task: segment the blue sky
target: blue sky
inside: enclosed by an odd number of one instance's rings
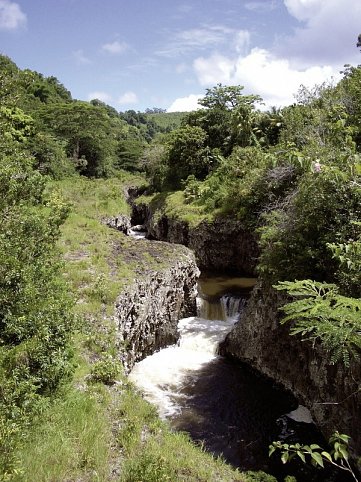
[[[209,88],[220,82],[229,85],[245,85],[245,93],[253,93],[262,96],[266,106],[291,104],[300,84],[309,86],[340,77],[340,71],[346,63],[356,65],[361,63],[361,54],[356,47],[357,37],[361,30],[361,0],[0,0],[0,52],[8,56],[21,68],[30,68],[47,76],[54,75],[71,91],[74,98],[85,100],[98,98],[120,110],[134,109],[142,111],[153,106],[171,110],[189,110],[196,107],[198,98]]]

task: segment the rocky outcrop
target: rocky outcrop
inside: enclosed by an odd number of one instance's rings
[[[259,251],[256,239],[253,233],[243,227],[242,223],[231,217],[224,216],[211,221],[203,221],[195,227],[184,221],[174,217],[169,217],[154,210],[148,205],[141,204],[133,206],[133,212],[132,221],[140,224],[144,223],[147,229],[148,237],[169,242],[182,244],[192,249],[195,254],[198,267],[203,271],[214,271],[232,273],[238,273],[253,276]]]
[[[172,246],[173,262],[165,257],[166,266],[159,270],[149,269],[130,286],[123,291],[116,301],[116,314],[117,336],[120,349],[125,367],[130,370],[134,363],[153,353],[161,348],[176,342],[178,338],[177,325],[180,318],[194,315],[196,311],[196,282],[199,275],[199,271],[196,265],[193,253],[188,249],[182,246]],[[156,243],[158,251],[164,244],[164,251],[168,250],[164,243]]]
[[[102,219],[102,223],[112,228],[122,232],[125,234],[128,234],[131,227],[131,219],[128,215],[119,214],[119,215],[111,217],[105,217]]]
[[[361,375],[360,364],[354,362],[348,369],[343,364],[331,365],[327,363],[327,356],[320,346],[301,340],[299,336],[290,336],[288,326],[279,324],[280,314],[278,309],[286,300],[285,296],[260,282],[254,290],[247,307],[245,314],[220,347],[221,354],[245,362],[290,390],[297,396],[301,404],[306,405],[310,410],[316,423],[327,437],[336,430],[351,436],[353,449],[359,454],[361,453],[361,393],[360,389]]]

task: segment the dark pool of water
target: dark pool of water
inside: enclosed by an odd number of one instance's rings
[[[284,465],[280,461],[280,457],[275,455],[268,457],[268,446],[274,440],[282,439],[288,443],[300,441],[304,443],[325,443],[314,424],[296,423],[283,415],[295,409],[299,405],[293,396],[247,367],[221,357],[219,357],[188,377],[181,390],[185,400],[182,412],[170,422],[174,429],[189,433],[193,440],[203,444],[204,448],[217,456],[221,456],[229,463],[243,470],[263,470],[275,476],[282,482],[287,474],[297,476],[297,482],[345,482],[349,480],[343,473],[340,477],[333,471],[311,469],[300,461]]]

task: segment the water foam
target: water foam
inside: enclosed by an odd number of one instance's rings
[[[130,380],[143,392],[146,399],[157,406],[161,418],[171,417],[181,411],[181,399],[185,397],[179,393],[185,379],[194,372],[217,357],[216,353],[219,344],[225,337],[239,317],[239,312],[244,306],[244,301],[238,298],[223,296],[221,300],[222,310],[217,312],[223,312],[223,319],[211,320],[199,317],[186,318],[179,321],[178,328],[180,335],[178,344],[164,349],[146,358],[135,365],[129,376]],[[203,301],[199,303],[200,313],[207,303]]]

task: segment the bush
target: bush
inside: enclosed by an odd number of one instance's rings
[[[103,358],[97,361],[92,365],[90,379],[91,381],[100,382],[109,385],[114,384],[119,377],[122,372],[122,366],[119,360],[115,359],[110,355],[108,355]]]
[[[342,243],[355,238],[357,231],[354,221],[361,219],[361,192],[351,173],[333,166],[322,166],[322,172],[312,172],[304,174],[295,190],[286,198],[280,208],[264,215],[264,225],[259,231],[261,236],[260,243],[262,250],[259,266],[259,272],[270,277],[275,281],[299,278],[311,278],[321,281],[334,281],[339,267],[327,243]]]

